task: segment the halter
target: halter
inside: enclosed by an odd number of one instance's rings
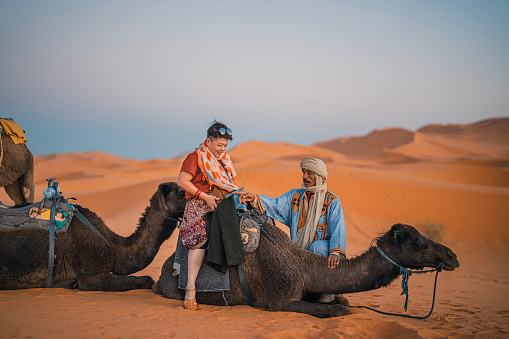
[[[160,213],[156,211],[152,208],[151,209],[152,211],[158,215],[163,217],[169,220],[176,222],[176,227],[179,227],[181,222],[182,222],[182,218],[176,219],[169,217]]]
[[[384,312],[365,306],[349,306],[356,308],[364,308],[383,314],[390,315],[399,316],[417,319],[424,319],[429,317],[432,313],[434,307],[436,291],[436,288],[438,273],[442,271],[444,264],[442,261],[436,268],[429,270],[424,271],[420,271],[410,270],[400,265],[390,258],[377,246],[374,247],[382,257],[389,262],[394,265],[398,267],[402,276],[402,280],[401,284],[402,288],[402,292],[401,295],[406,295],[405,305],[404,306],[405,312],[407,311],[408,299],[409,295],[408,288],[408,284],[409,278],[411,274],[423,274],[432,272],[436,272],[434,284],[433,299],[432,305],[429,313],[425,316],[413,316],[402,314]]]

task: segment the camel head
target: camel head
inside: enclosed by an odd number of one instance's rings
[[[377,246],[389,257],[394,261],[404,267],[411,269],[436,268],[440,263],[444,263],[443,270],[451,271],[459,267],[459,263],[456,254],[449,248],[424,236],[413,226],[401,224],[395,224],[386,234],[377,239]]]
[[[185,191],[178,186],[175,182],[166,182],[160,184],[157,191],[150,200],[150,207],[155,211],[162,214],[172,218],[181,218],[183,215],[186,203],[185,195]]]

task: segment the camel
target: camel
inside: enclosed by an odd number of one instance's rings
[[[254,252],[245,254],[245,263],[241,265],[249,288],[252,301],[254,307],[267,308],[271,311],[285,311],[302,313],[323,318],[340,316],[348,314],[348,301],[344,298],[339,298],[335,304],[324,304],[316,302],[321,293],[344,294],[371,290],[387,286],[400,275],[400,269],[380,256],[374,245],[359,256],[349,259],[343,259],[335,269],[327,268],[327,258],[312,253],[299,247],[282,231],[274,223],[272,219],[265,217],[258,249]],[[386,234],[375,239],[373,243],[395,262],[407,268],[420,269],[427,267],[435,268],[443,261],[443,270],[452,271],[460,265],[453,251],[446,247],[421,235],[412,225],[395,224]],[[225,306],[225,300],[228,305],[246,305],[247,303],[241,289],[237,267],[230,267],[230,290],[222,292],[197,292],[196,298],[198,303]],[[167,298],[184,300],[184,291],[177,288],[179,278],[172,275],[175,253],[163,265],[159,280],[152,288],[154,292]],[[268,236],[263,235],[263,230],[267,232]]]
[[[155,280],[148,276],[133,276],[129,275],[144,269],[151,263],[163,242],[169,238],[177,225],[178,218],[182,217],[186,202],[184,191],[173,182],[160,184],[141,217],[136,231],[130,237],[122,237],[111,231],[95,213],[86,208],[74,205],[104,237],[96,233],[75,216],[73,218],[66,233],[57,234],[55,248],[56,259],[50,287],[75,288],[82,290],[107,291],[123,291],[135,289],[150,289]],[[30,229],[0,233],[0,289],[45,288],[48,272],[48,231]]]
[[[3,134],[0,136],[1,146],[0,152],[2,152],[0,171],[0,186],[4,188],[8,196],[17,204],[26,202],[33,203],[34,199],[35,186],[34,181],[34,162],[33,155],[25,144],[15,144],[9,136]]]

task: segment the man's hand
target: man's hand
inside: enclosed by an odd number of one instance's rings
[[[340,259],[341,261],[339,254],[333,253],[331,253],[328,257],[328,259],[327,266],[332,269],[336,267],[339,263]]]
[[[239,196],[239,201],[241,204],[245,204],[245,203],[254,201],[255,197],[256,197],[255,194],[250,193],[246,192],[233,192],[233,194],[238,194]]]

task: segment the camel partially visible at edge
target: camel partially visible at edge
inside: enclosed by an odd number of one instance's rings
[[[25,143],[21,144],[15,144],[9,136],[5,135],[0,135],[1,139],[1,145],[2,159],[0,169],[0,186],[4,188],[8,196],[17,204],[26,202],[33,203],[35,191],[34,176],[34,159],[32,154]]]

